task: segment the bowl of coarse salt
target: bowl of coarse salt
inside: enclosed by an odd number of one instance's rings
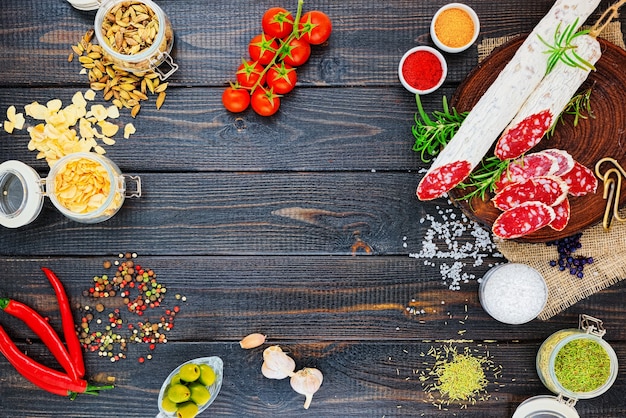
[[[514,325],[526,323],[536,318],[544,308],[547,302],[548,292],[546,283],[542,275],[535,269],[527,265],[519,263],[508,263],[496,266],[487,272],[482,279],[479,286],[479,300],[484,310],[492,317],[500,322]]]

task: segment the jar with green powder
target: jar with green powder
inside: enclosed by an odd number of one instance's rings
[[[601,320],[585,315],[581,315],[579,329],[565,329],[556,332],[546,339],[539,349],[536,360],[536,365],[539,376],[544,385],[555,394],[572,399],[587,399],[596,397],[607,391],[612,385],[617,377],[618,363],[617,357],[611,346],[602,338],[605,332]]]

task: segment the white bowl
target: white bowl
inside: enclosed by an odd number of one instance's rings
[[[472,45],[476,40],[480,31],[480,24],[479,19],[475,11],[470,7],[461,3],[450,3],[440,8],[435,14],[431,22],[430,31],[431,37],[436,46],[443,51],[450,53],[456,53],[464,51]],[[474,24],[474,33],[469,42],[462,46],[458,47],[451,47],[443,43],[437,36],[435,29],[435,24],[440,15],[445,11],[456,8],[466,12],[470,17]]]
[[[220,357],[212,356],[193,359],[181,364],[168,375],[161,387],[158,398],[158,407],[160,412],[155,418],[167,418],[176,417],[175,413],[166,412],[162,407],[162,402],[166,389],[174,375],[176,375],[184,365],[191,363],[198,364],[205,364],[211,366],[215,372],[216,376],[215,382],[211,385],[207,387],[211,396],[209,400],[204,404],[199,406],[198,414],[207,409],[214,401],[220,391],[223,379],[223,362]]]
[[[418,46],[409,50],[405,53],[400,61],[398,68],[398,76],[403,86],[409,91],[415,94],[424,95],[435,91],[442,85],[447,76],[447,64],[445,59],[441,53],[435,49],[428,46]],[[436,57],[441,65],[442,73],[439,81],[433,86],[427,89],[419,89],[409,83],[405,78],[403,74],[403,67],[407,58],[419,51],[425,51],[430,53]]]

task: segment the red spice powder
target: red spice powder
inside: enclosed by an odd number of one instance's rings
[[[402,74],[407,83],[411,86],[419,90],[427,90],[435,86],[440,80],[443,74],[443,69],[439,60],[435,55],[428,51],[421,50],[413,53],[408,56],[403,63]]]

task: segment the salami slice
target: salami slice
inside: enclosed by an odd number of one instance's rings
[[[570,206],[569,199],[565,198],[559,205],[553,206],[555,212],[556,218],[548,225],[553,229],[557,231],[562,231],[567,225],[569,221],[570,217]]]
[[[521,182],[525,180],[537,177],[553,175],[559,168],[558,160],[554,157],[545,153],[535,153],[526,155],[515,160],[510,163],[508,169],[503,172],[499,180],[495,181],[495,192],[497,193],[509,184]]]
[[[519,157],[534,147],[541,139],[552,124],[553,120],[553,115],[548,109],[528,116],[510,128],[501,136],[496,145],[494,153],[500,160],[514,159]]]
[[[554,209],[550,206],[540,202],[525,202],[520,205],[504,212],[493,222],[492,231],[495,236],[505,239],[512,239],[521,237],[536,231],[548,225],[554,221],[556,217]]]
[[[426,196],[430,199],[441,196],[465,179],[459,175],[443,176],[436,172],[442,168],[458,162],[469,162],[470,168],[467,174],[479,164],[491,147],[515,116],[528,98],[544,77],[548,66],[549,54],[545,53],[545,46],[541,39],[553,39],[559,27],[564,28],[578,22],[582,24],[593,12],[601,0],[556,0],[553,6],[531,32],[493,82],[483,94],[464,120],[457,132],[441,152],[418,187],[417,197]],[[436,184],[438,180],[447,182],[444,184]]]
[[[425,176],[419,184],[416,193],[420,200],[430,200],[439,197],[443,194],[451,189],[467,177],[471,173],[472,167],[468,161],[458,161],[438,168]]]
[[[530,178],[518,183],[514,183],[507,186],[494,196],[492,201],[497,208],[504,211],[511,209],[520,205],[525,202],[532,201],[540,202],[552,206],[559,205],[567,196],[568,188],[565,182],[558,177],[554,176],[539,177]]]
[[[567,151],[558,149],[547,149],[540,152],[541,153],[546,153],[556,158],[558,162],[559,167],[556,172],[552,173],[556,176],[561,176],[569,172],[574,166],[575,162],[573,158]]]
[[[576,196],[582,196],[588,193],[595,193],[598,185],[598,180],[593,172],[585,166],[575,161],[574,167],[567,173],[561,177],[569,187],[569,194]]]

